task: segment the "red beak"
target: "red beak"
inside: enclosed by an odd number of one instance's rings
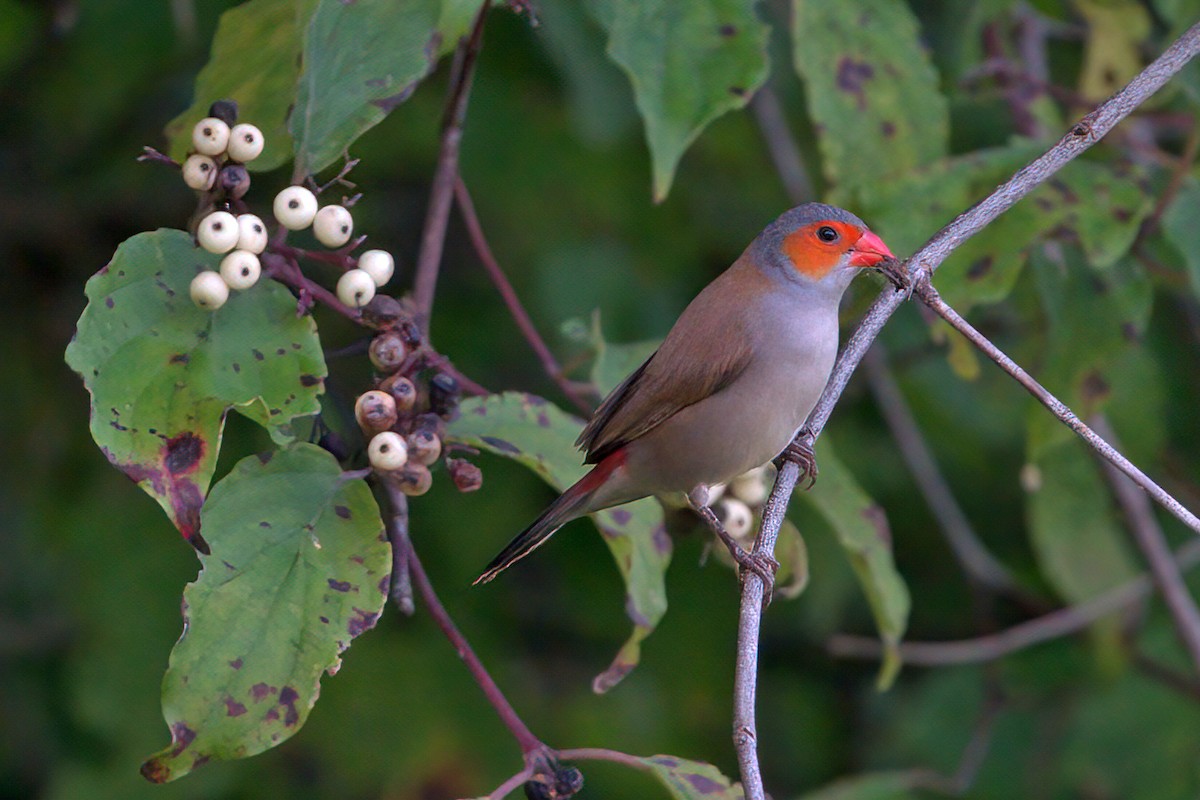
[[[873,232],[865,231],[852,247],[850,253],[849,265],[857,267],[873,267],[885,259],[894,258],[893,254],[884,242]]]

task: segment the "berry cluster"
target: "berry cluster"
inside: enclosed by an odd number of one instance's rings
[[[734,478],[727,484],[719,484],[709,487],[708,499],[727,532],[737,540],[748,547],[754,542],[754,517],[768,497],[774,478],[773,467],[768,464],[750,470]]]
[[[355,417],[362,431],[370,438],[367,449],[369,462],[378,476],[409,496],[425,495],[432,483],[430,468],[443,454],[442,438],[446,422],[456,414],[459,397],[458,381],[450,374],[429,368],[429,354],[423,346],[418,329],[401,313],[376,336],[368,349],[372,363],[383,376],[376,388],[359,395],[355,405]],[[481,472],[472,464],[461,459],[445,458],[452,479],[459,491],[473,491],[481,485]]]
[[[237,103],[224,99],[211,105],[208,116],[196,123],[192,133],[192,152],[181,167],[185,184],[201,193],[205,207],[214,208],[197,223],[196,244],[213,254],[225,254],[217,271],[207,270],[196,275],[190,286],[190,297],[200,307],[215,311],[228,300],[230,290],[245,290],[257,283],[262,271],[259,257],[269,245],[269,234],[261,218],[248,212],[234,215],[233,210],[245,208],[241,202],[251,183],[245,164],[260,155],[266,142],[259,128],[247,123],[237,123]],[[316,240],[328,248],[342,248],[350,242],[355,223],[346,205],[333,204],[320,207],[315,193],[304,186],[294,185],[281,190],[273,201],[273,215],[282,227],[295,232],[311,227]],[[371,301],[377,289],[390,281],[396,265],[390,252],[374,249],[363,252],[355,261],[348,261],[346,270],[337,283],[337,298],[348,307],[361,308]]]

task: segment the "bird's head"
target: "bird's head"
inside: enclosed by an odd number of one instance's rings
[[[870,231],[862,220],[843,209],[819,203],[807,203],[791,209],[772,222],[750,246],[750,256],[769,275],[790,285],[819,288],[840,296],[859,269],[875,267],[886,259],[895,258],[890,250],[878,236]]]

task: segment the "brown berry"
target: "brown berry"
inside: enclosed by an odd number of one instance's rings
[[[366,432],[371,433],[390,429],[397,421],[397,410],[396,403],[392,395],[384,391],[372,390],[365,393],[359,397],[355,405],[355,416],[361,428]]]
[[[388,331],[377,335],[372,341],[369,348],[369,356],[372,363],[380,372],[392,373],[398,370],[403,364],[407,355],[407,349],[401,337],[394,332]]]
[[[399,490],[409,496],[419,496],[428,492],[432,484],[432,475],[427,466],[410,462],[404,469],[394,474]]]
[[[437,461],[441,453],[442,447],[440,438],[431,430],[418,430],[407,437],[407,441],[411,460],[422,465],[430,465]]]
[[[417,389],[411,380],[402,376],[396,376],[387,389],[396,402],[397,412],[406,413],[413,408],[417,399]]]
[[[474,464],[464,459],[448,458],[446,462],[449,474],[458,490],[465,493],[475,491],[481,488],[483,477],[480,468]]]

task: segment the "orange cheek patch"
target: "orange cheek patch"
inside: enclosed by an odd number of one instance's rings
[[[837,262],[839,254],[832,247],[818,243],[811,226],[806,226],[793,232],[784,238],[782,248],[784,253],[798,272],[815,281],[819,281],[827,275]]]

